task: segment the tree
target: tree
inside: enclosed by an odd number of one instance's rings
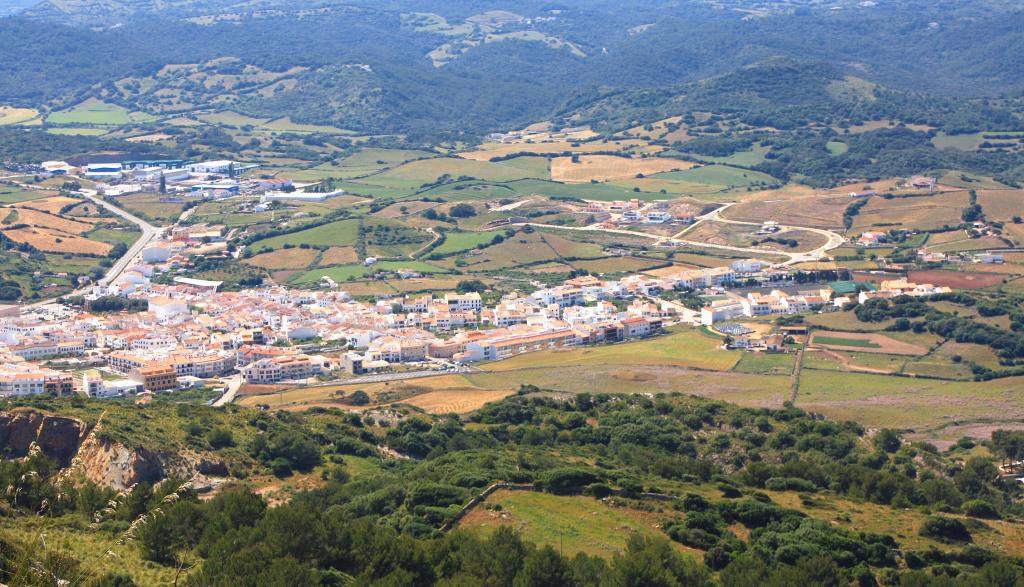
[[[126,254],[128,250],[128,246],[122,242],[115,243],[107,255],[110,259],[116,259],[121,257]]]
[[[472,292],[481,293],[487,290],[487,285],[480,280],[476,279],[471,280],[463,280],[459,281],[456,288],[459,293],[463,294]]]
[[[630,538],[625,552],[614,557],[609,569],[601,583],[603,587],[700,587],[712,585],[710,574],[706,568],[684,557],[664,539],[646,537],[634,534]]]
[[[901,443],[898,433],[890,429],[881,429],[876,434],[873,440],[875,445],[878,449],[888,453],[893,453],[900,449]]]
[[[936,539],[941,541],[960,542],[970,542],[972,539],[971,535],[966,526],[960,520],[943,516],[933,515],[925,519],[919,532],[923,536]]]
[[[348,398],[348,402],[352,405],[367,405],[370,401],[370,397],[365,391],[361,390],[355,390]]]
[[[472,205],[463,202],[455,205],[447,212],[451,217],[458,218],[468,218],[476,215],[476,210]]]
[[[229,447],[234,445],[234,440],[233,435],[230,429],[222,427],[216,427],[211,429],[207,436],[207,439],[212,448],[217,449]]]
[[[560,555],[549,545],[545,546],[532,552],[525,558],[522,568],[516,576],[513,583],[514,587],[569,587],[576,583],[572,573],[565,559]]]

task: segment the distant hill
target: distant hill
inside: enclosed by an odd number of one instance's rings
[[[45,0],[19,17],[0,19],[0,104],[59,111],[92,96],[151,115],[224,108],[265,117],[289,116],[297,122],[334,125],[366,133],[460,138],[521,126],[559,113],[580,115],[605,128],[655,117],[685,94],[692,108],[703,102],[765,114],[776,124],[786,124],[784,106],[797,106],[807,120],[874,115],[881,107],[899,107],[889,99],[878,100],[876,86],[910,94],[927,93],[961,97],[1019,95],[1024,86],[1024,54],[1014,49],[1024,43],[1024,11],[1006,3],[910,0],[898,3],[814,2],[799,0],[771,3],[734,0],[717,9],[702,0],[653,0],[624,11],[610,0],[563,6],[537,0],[340,0]],[[817,62],[830,69],[795,73],[784,68],[745,70],[737,78],[718,77],[738,69],[782,59]],[[963,110],[936,99],[928,109]],[[165,65],[187,65],[169,77]],[[713,85],[687,85],[705,78],[716,78]],[[902,119],[917,119],[900,106]]]
[[[605,130],[613,131],[690,112],[703,111],[733,115],[749,126],[791,130],[808,126],[857,124],[866,120],[893,120],[927,125],[952,132],[1007,129],[1020,127],[1023,121],[1010,111],[983,103],[896,90],[848,74],[835,65],[782,58],[769,60],[704,80],[654,89],[616,90],[577,95],[560,115],[578,122],[592,124]]]

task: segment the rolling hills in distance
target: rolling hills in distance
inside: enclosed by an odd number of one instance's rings
[[[39,366],[76,379],[76,393],[0,397],[0,584],[48,587],[391,585],[610,586],[1009,586],[1024,583],[1024,397],[1024,52],[1024,8],[1009,0],[585,0],[0,0],[0,129],[0,300],[30,309],[53,297],[69,309],[4,335],[30,337],[54,319],[104,338],[102,348],[2,365],[4,375]],[[386,364],[378,375],[349,372],[349,351],[372,352],[336,334],[353,314],[396,340],[420,329],[448,345],[459,330],[406,325],[403,302],[479,293],[481,322],[500,303],[529,304],[533,293],[592,280],[638,283],[680,274],[708,276],[733,269],[745,276],[722,289],[670,289],[585,304],[671,323],[652,337],[531,352],[458,366],[447,358]],[[153,344],[204,352],[324,357],[327,366],[303,381],[248,382],[234,369],[156,393],[98,398],[84,388],[125,382],[105,363],[113,346],[137,339],[139,323],[159,334]],[[238,195],[189,190],[211,178],[142,182],[115,196],[96,180],[43,173],[40,161],[215,161],[222,187],[237,179]],[[155,229],[174,256],[121,276],[154,288],[125,297],[85,295]],[[740,298],[776,305],[770,313],[701,324],[702,308]],[[241,298],[284,315],[234,331],[232,310]],[[783,313],[775,300],[824,299],[824,293],[850,301]],[[153,319],[160,305],[187,296],[175,320]],[[222,291],[192,294],[178,279]],[[742,347],[772,338],[777,352]],[[474,336],[503,333],[484,323]]]

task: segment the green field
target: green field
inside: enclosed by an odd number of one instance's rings
[[[161,202],[162,199],[166,199],[166,195],[147,193],[140,193],[117,197],[118,204],[122,206],[129,211],[155,221],[174,221],[180,216],[184,208],[184,203],[194,198],[183,198],[184,202]]]
[[[518,168],[497,163],[475,161],[454,157],[443,157],[428,159],[416,160],[388,170],[373,176],[372,182],[383,186],[409,190],[415,190],[435,182],[445,174],[454,180],[462,177],[487,181],[510,181],[530,178],[533,174]]]
[[[838,141],[829,141],[826,146],[830,154],[834,156],[843,154],[847,152],[849,148],[848,144]]]
[[[446,255],[466,251],[475,248],[479,245],[491,243],[496,233],[484,232],[447,232],[443,243],[431,251],[431,254]]]
[[[314,283],[318,281],[325,276],[330,278],[339,283],[352,279],[358,279],[372,275],[378,271],[395,271],[402,269],[413,271],[426,275],[446,273],[446,269],[421,261],[413,261],[381,261],[370,266],[365,266],[360,264],[344,265],[310,270],[297,275],[291,279],[291,283],[296,285]]]
[[[133,229],[129,230],[120,230],[109,228],[99,228],[82,235],[90,239],[110,243],[122,243],[130,245],[138,239],[141,233],[137,230]]]
[[[646,513],[612,506],[589,497],[577,496],[563,496],[525,491],[497,492],[487,500],[486,504],[500,504],[502,516],[480,507],[459,526],[462,528],[487,535],[500,525],[510,525],[516,528],[526,540],[560,549],[567,557],[579,553],[607,557],[624,550],[628,536],[635,534],[656,537],[660,534],[653,522],[666,516],[663,514]]]
[[[803,409],[824,414],[833,419],[854,420],[866,426],[911,429],[921,433],[954,419],[964,421],[992,416],[993,405],[999,404],[999,419],[1014,420],[1024,417],[1024,402],[1011,390],[1020,389],[1022,378],[1006,378],[983,382],[965,381],[960,382],[821,370],[803,370],[801,376],[800,387],[796,405]]]
[[[680,171],[673,171],[650,175],[651,179],[667,180],[688,183],[704,184],[717,187],[744,186],[757,182],[775,183],[777,180],[771,176],[763,173],[724,165],[708,165]]]
[[[10,204],[40,199],[51,196],[56,194],[46,192],[30,190],[23,190],[17,187],[5,186],[0,186],[0,203]]]
[[[88,124],[114,126],[154,120],[153,116],[143,113],[130,111],[123,107],[103,102],[94,98],[91,98],[71,108],[53,113],[46,118],[46,122],[50,124]]]
[[[663,336],[657,336],[644,340],[605,346],[588,347],[567,351],[530,353],[488,364],[482,367],[485,371],[506,371],[524,368],[551,367],[565,365],[609,365],[613,364],[633,366],[656,365],[666,365],[725,371],[733,368],[743,353],[736,351],[726,351],[719,348],[723,339],[702,329],[682,328]]]
[[[354,245],[358,238],[359,220],[349,219],[329,223],[312,228],[257,241],[252,244],[251,248],[255,251],[280,248],[287,244],[296,245],[306,244],[318,246],[331,246]]]
[[[874,348],[881,348],[881,345],[868,340],[833,337],[817,335],[814,338],[814,342],[826,345],[847,346],[851,347]]]
[[[779,375],[788,375],[792,373],[795,361],[795,354],[749,352],[745,352],[733,370],[736,372],[756,374]]]
[[[105,128],[71,127],[57,127],[53,128],[49,128],[45,131],[51,134],[77,136],[101,136],[106,134],[110,131]]]

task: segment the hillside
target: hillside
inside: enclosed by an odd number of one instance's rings
[[[703,2],[649,2],[625,14],[604,0],[573,9],[553,9],[541,2],[507,4],[407,0],[385,3],[355,2],[282,6],[280,2],[75,2],[52,0],[27,11],[27,17],[0,19],[1,104],[57,111],[93,96],[113,100],[128,109],[151,113],[231,108],[262,116],[290,116],[297,122],[331,125],[369,133],[409,133],[422,136],[478,135],[543,120],[564,106],[624,92],[654,99],[688,81],[711,77],[777,57],[825,62],[839,72],[903,91],[963,96],[1017,94],[1024,85],[1024,68],[1013,62],[1016,52],[999,49],[1020,44],[1024,13],[1000,3],[905,3],[865,6],[840,3],[844,10],[827,10],[812,3],[733,3],[727,11],[713,9]],[[170,65],[194,67],[201,75],[172,83],[162,68]],[[119,25],[97,30],[67,24],[78,22],[92,26],[109,18]],[[203,73],[211,64],[235,64],[222,73]]]
[[[1020,574],[1007,558],[1023,554],[1012,524],[1001,519],[1019,517],[1019,483],[996,481],[990,454],[1016,454],[1020,433],[996,433],[988,451],[959,446],[944,455],[929,445],[907,443],[889,429],[869,433],[855,423],[827,422],[795,409],[748,409],[681,395],[550,395],[525,387],[518,397],[490,404],[463,420],[453,416],[431,417],[405,407],[354,414],[321,409],[298,415],[231,408],[227,412],[161,400],[149,405],[75,400],[34,401],[0,415],[7,456],[26,456],[33,440],[42,450],[23,460],[0,465],[0,481],[18,488],[20,498],[9,506],[16,517],[5,522],[5,548],[22,554],[0,565],[0,577],[15,581],[29,560],[63,577],[62,557],[78,557],[84,577],[125,574],[141,584],[158,583],[186,563],[189,584],[266,584],[267,577],[286,572],[304,585],[344,576],[368,582],[403,576],[419,586],[454,579],[477,583],[498,572],[517,585],[548,585],[554,571],[559,585],[595,585],[604,574],[623,577],[624,584],[678,584],[659,577],[663,572],[686,584],[738,584],[733,577],[754,574],[761,582],[787,576],[797,584],[906,581],[948,570],[980,580],[992,573]],[[23,541],[38,531],[88,548],[20,553]],[[581,525],[603,528],[596,540],[579,535]],[[541,554],[548,561],[544,577],[531,568]],[[198,501],[195,493],[214,487],[214,499]],[[549,521],[539,521],[529,508],[541,507]],[[498,481],[513,492],[485,490]],[[160,454],[134,447],[161,446]],[[651,555],[658,563],[636,566]],[[46,510],[46,519],[26,515]]]

